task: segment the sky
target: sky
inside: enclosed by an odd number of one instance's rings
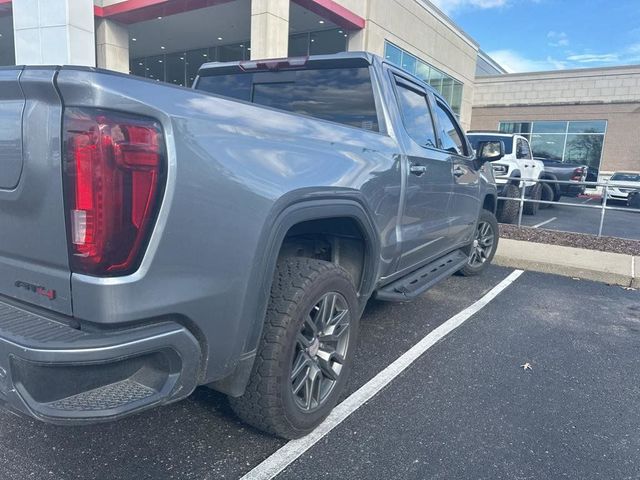
[[[465,31],[480,44],[480,48],[486,52],[509,72],[518,72],[640,64],[640,0],[429,0],[446,13]]]

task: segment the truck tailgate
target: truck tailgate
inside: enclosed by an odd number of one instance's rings
[[[62,105],[54,84],[56,70],[51,68],[0,69],[0,295],[29,302],[65,314],[72,314],[70,287],[70,275],[62,188],[61,137]]]

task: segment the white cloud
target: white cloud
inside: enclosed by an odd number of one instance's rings
[[[576,68],[583,68],[603,66],[640,64],[640,43],[635,43],[626,46],[618,51],[601,53],[584,50],[580,52],[572,51],[565,51],[561,59],[550,56],[543,58],[532,58],[526,57],[514,50],[505,49],[488,52],[488,54],[509,72],[514,73],[534,71],[557,70]]]
[[[549,31],[547,34],[548,45],[552,47],[564,47],[569,45],[569,40],[568,35],[564,32]]]
[[[504,7],[510,4],[512,0],[429,0],[441,10],[448,14],[449,14],[456,10],[466,7],[485,9]]]
[[[533,71],[558,70],[567,68],[567,62],[549,57],[545,59],[533,59],[527,58],[512,50],[505,49],[488,52],[488,55],[496,61],[510,73],[516,73]]]
[[[620,61],[620,56],[616,53],[610,53],[608,54],[585,54],[571,55],[567,57],[567,60],[574,62],[583,63],[616,63]]]

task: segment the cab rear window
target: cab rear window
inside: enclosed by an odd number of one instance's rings
[[[378,132],[379,126],[369,68],[364,67],[356,68],[292,70],[273,72],[253,72],[205,76],[201,77],[195,89],[223,96],[254,103],[290,112],[330,121],[366,130]]]

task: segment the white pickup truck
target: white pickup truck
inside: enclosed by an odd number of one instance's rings
[[[538,181],[544,176],[544,162],[534,159],[528,140],[521,135],[487,131],[469,131],[468,136],[469,140],[474,148],[481,142],[490,141],[503,141],[505,156],[492,164],[494,174],[500,197],[519,199],[524,187],[526,199],[541,200],[543,192],[543,184]],[[519,202],[513,201],[500,200],[498,204],[497,219],[503,223],[514,223],[518,217],[519,209]],[[530,202],[526,202],[523,209],[523,213],[529,215],[535,215],[541,204]]]

